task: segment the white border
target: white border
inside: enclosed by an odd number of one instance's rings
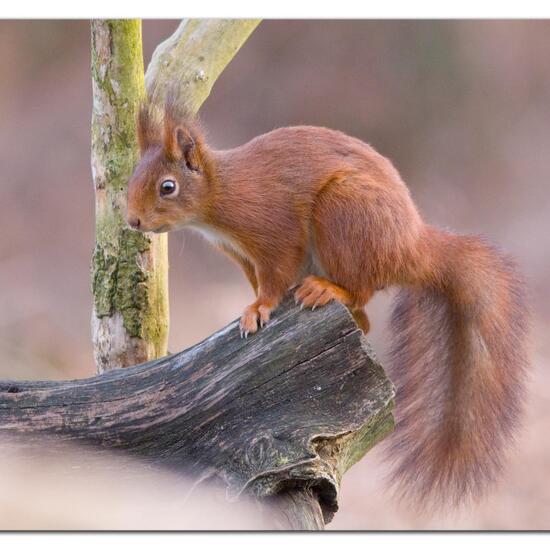
[[[550,18],[550,3],[546,0],[523,0],[519,2],[510,2],[491,0],[464,0],[449,2],[430,0],[394,0],[390,2],[374,2],[367,0],[316,0],[280,0],[269,2],[262,2],[247,0],[208,0],[179,2],[172,0],[133,0],[129,2],[115,2],[111,0],[96,0],[87,3],[64,0],[27,0],[23,2],[2,2],[0,9],[0,18],[30,18],[39,19],[107,17],[116,18],[136,17],[147,18],[217,17],[238,18],[249,17],[278,18],[320,19],[373,18],[377,19],[400,18]]]
[[[340,547],[346,550],[365,550],[369,548],[392,550],[442,550],[462,550],[466,547],[470,550],[485,549],[489,546],[503,550],[515,550],[520,545],[527,544],[530,550],[547,549],[549,540],[548,534],[458,533],[373,533],[334,533],[326,532],[313,534],[303,533],[213,533],[207,534],[187,533],[176,533],[156,534],[152,533],[64,534],[8,534],[0,535],[0,540],[4,547],[14,550],[31,547],[43,550],[97,550],[98,545],[104,548],[130,548],[134,550],[157,548],[164,550],[176,550],[202,548],[213,548],[227,550],[279,550],[283,545],[285,550],[311,548],[318,550],[333,550]]]
[[[140,17],[145,18],[219,17],[240,18],[244,17],[312,19],[354,19],[361,18],[384,19],[413,18],[550,18],[550,2],[527,0],[516,2],[462,0],[449,3],[421,0],[410,1],[372,2],[365,0],[339,0],[325,3],[288,0],[261,3],[242,0],[179,2],[172,0],[133,0],[131,4],[102,0],[97,0],[89,4],[64,0],[51,0],[47,1],[27,0],[23,2],[3,2],[0,8],[0,17],[4,19],[71,19]],[[267,534],[112,534],[92,535],[50,534],[0,534],[0,543],[11,549],[34,547],[42,549],[74,550],[75,546],[82,550],[97,550],[97,544],[119,546],[121,542],[130,543],[133,550],[143,547],[150,550],[153,545],[160,544],[163,550],[190,548],[211,544],[215,547],[262,550],[279,549],[283,543],[286,549],[312,544],[317,550],[332,549],[342,544],[348,550],[370,546],[374,548],[406,548],[410,550],[440,550],[443,544],[446,550],[463,550],[466,544],[469,550],[497,543],[499,550],[516,547],[526,541],[530,548],[548,548],[548,536],[540,534],[401,534],[397,533],[375,534],[282,534],[278,536]]]

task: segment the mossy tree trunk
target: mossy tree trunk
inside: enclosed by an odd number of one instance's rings
[[[92,171],[96,194],[96,243],[92,263],[92,287],[94,298],[92,321],[94,355],[98,371],[124,367],[165,355],[167,350],[168,322],[167,235],[140,234],[129,229],[125,221],[125,211],[127,182],[139,155],[135,132],[136,111],[145,93],[141,30],[141,20],[93,20],[92,25],[92,72],[93,94],[92,135]]]
[[[141,32],[141,22],[137,20],[93,20],[92,25],[92,71],[93,93],[92,142],[92,168],[96,194],[96,244],[92,264],[92,288],[94,296],[92,323],[94,354],[98,371],[124,367],[166,355],[168,331],[168,256],[166,235],[140,234],[130,230],[125,224],[126,185],[138,155],[135,131],[135,117],[139,102],[145,94],[145,81],[148,95],[156,102],[162,102],[166,88],[173,82],[179,83],[183,101],[196,112],[209,94],[214,82],[258,24],[260,20],[183,20],[173,35],[158,47],[144,78]]]

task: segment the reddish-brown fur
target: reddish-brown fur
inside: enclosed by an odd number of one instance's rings
[[[142,158],[128,186],[128,219],[144,231],[167,231],[189,225],[205,234],[241,265],[256,294],[256,301],[245,309],[241,318],[241,332],[246,336],[265,324],[287,290],[299,283],[295,298],[307,307],[321,306],[334,299],[346,304],[365,333],[370,327],[364,308],[374,292],[394,284],[403,287],[391,321],[395,334],[393,359],[399,417],[389,454],[395,462],[394,479],[402,482],[403,493],[413,492],[423,502],[453,501],[479,494],[500,470],[501,458],[520,413],[526,363],[526,324],[522,285],[510,260],[475,237],[459,237],[424,224],[406,187],[392,163],[361,141],[334,130],[306,126],[277,129],[230,151],[210,150],[197,123],[169,101],[164,113],[156,116],[145,106],[137,122]],[[179,194],[167,198],[159,196],[159,184],[167,178],[178,182]]]

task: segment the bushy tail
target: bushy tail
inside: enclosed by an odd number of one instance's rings
[[[396,404],[397,426],[387,449],[394,466],[392,478],[400,495],[411,498],[415,505],[434,507],[459,504],[465,500],[481,496],[501,471],[503,455],[511,443],[521,415],[528,360],[527,340],[528,324],[523,284],[512,261],[477,238],[455,236],[430,228],[431,272],[437,275],[419,289],[404,289],[398,295],[391,321],[394,338],[391,356],[391,375],[397,387]]]

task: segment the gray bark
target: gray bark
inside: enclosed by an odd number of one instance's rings
[[[152,362],[82,380],[55,382],[0,382],[0,436],[5,442],[13,438],[39,453],[46,435],[52,447],[58,442],[81,442],[99,449],[115,449],[143,457],[153,465],[169,467],[201,481],[209,479],[225,486],[230,499],[248,494],[273,507],[275,528],[320,529],[337,511],[340,482],[345,471],[392,430],[393,388],[346,308],[334,303],[314,311],[300,310],[289,298],[276,312],[269,325],[247,339],[241,339],[236,321],[191,349]]]

